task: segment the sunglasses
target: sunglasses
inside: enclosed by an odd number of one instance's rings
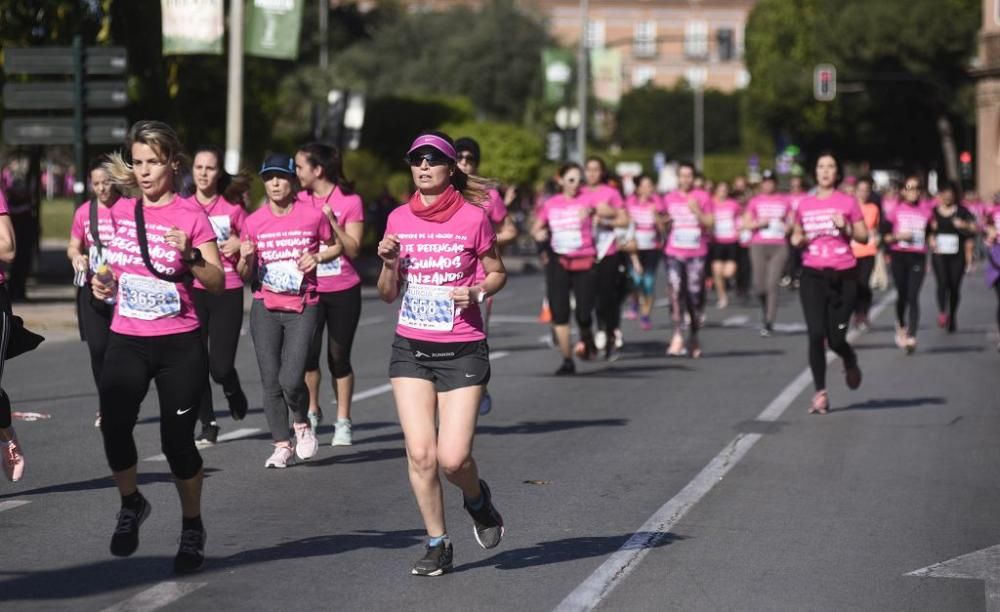
[[[452,161],[449,157],[440,152],[433,150],[434,151],[416,152],[408,154],[405,159],[408,164],[412,167],[417,167],[422,165],[425,160],[429,166],[439,166],[451,163]]]
[[[904,190],[917,190],[920,188],[919,185],[906,185],[905,187],[904,185]]]
[[[478,158],[471,154],[465,153],[467,154],[459,154],[457,160],[458,161],[463,161],[467,162],[478,163]]]

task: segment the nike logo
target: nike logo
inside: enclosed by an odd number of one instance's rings
[[[471,378],[476,377],[476,374],[470,374],[466,373],[464,376],[466,377],[464,378]]]
[[[194,405],[190,406],[186,409],[182,411],[183,410],[177,410],[176,413],[179,416],[183,415],[189,412],[193,409],[194,409]]]

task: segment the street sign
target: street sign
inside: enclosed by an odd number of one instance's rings
[[[4,107],[11,110],[71,110],[74,106],[74,85],[71,81],[55,82],[15,83],[7,83],[3,89]],[[122,108],[128,105],[127,87],[125,81],[92,81],[85,85],[85,106],[89,109],[103,109]]]
[[[3,142],[13,145],[51,145],[72,144],[76,142],[74,132],[74,120],[70,118],[24,117],[4,119],[2,126]],[[128,123],[125,117],[92,117],[86,119],[85,128],[86,140],[88,144],[121,144],[127,134]]]
[[[73,47],[52,46],[52,47],[7,48],[4,53],[4,69],[7,74],[54,75],[70,75],[74,74],[73,61]],[[125,73],[127,66],[127,55],[124,47],[87,47],[85,51],[85,72],[86,76],[99,75],[119,75]]]
[[[836,68],[831,64],[818,64],[814,70],[814,96],[817,101],[832,101],[836,98],[837,86]]]

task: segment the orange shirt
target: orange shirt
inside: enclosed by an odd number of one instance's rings
[[[877,205],[873,203],[867,203],[861,206],[865,224],[868,229],[869,235],[869,239],[867,243],[860,243],[856,241],[851,242],[853,254],[856,258],[876,256],[878,249],[876,238],[876,234],[879,222],[879,209]]]

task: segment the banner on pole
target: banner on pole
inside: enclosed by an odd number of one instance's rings
[[[198,54],[208,54],[221,55],[223,48],[224,24],[224,13],[223,0],[161,0],[163,47],[163,55]]]
[[[594,97],[601,102],[613,106],[617,106],[621,98],[623,85],[622,66],[622,57],[619,49],[591,49],[590,54],[591,76],[592,77]]]
[[[250,0],[248,8],[245,51],[247,55],[276,59],[297,60],[303,8],[303,0]]]
[[[560,48],[547,48],[543,50],[542,58],[545,80],[545,99],[547,103],[554,105],[560,105],[565,103],[566,92],[573,75],[573,56],[571,52]]]

